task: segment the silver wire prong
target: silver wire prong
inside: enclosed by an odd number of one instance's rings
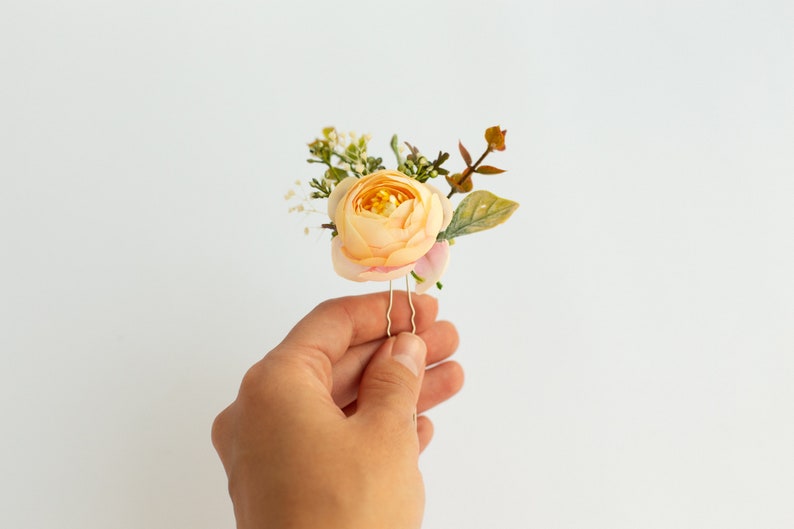
[[[387,338],[392,336],[391,329],[392,324],[391,317],[391,313],[393,305],[393,293],[394,295],[393,281],[389,279],[389,302],[386,315],[387,326],[386,331]],[[405,276],[407,297],[411,312],[411,332],[416,335],[416,322],[415,324],[416,310],[412,298],[409,281],[407,275]]]
[[[387,323],[387,327],[386,331],[387,337],[391,337],[391,313],[393,302],[393,284],[392,280],[389,280],[389,304],[387,310],[386,317]]]
[[[416,335],[416,328],[415,319],[416,311],[412,299],[408,275],[405,276],[405,277],[408,302],[411,309],[411,319],[412,333]]]

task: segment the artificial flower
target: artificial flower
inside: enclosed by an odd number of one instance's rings
[[[424,290],[435,283],[445,269],[449,254],[446,241],[438,248],[436,238],[449,225],[454,210],[449,199],[433,186],[419,181],[395,170],[380,170],[362,177],[347,177],[336,184],[328,199],[328,213],[337,232],[332,241],[332,261],[337,274],[355,281],[390,280],[402,277],[412,272],[418,266],[428,279],[416,273],[422,280],[417,287],[417,291]]]
[[[313,213],[320,212],[308,202],[315,199],[326,199],[329,221],[320,226],[331,231],[331,252],[334,269],[342,277],[356,281],[390,281],[410,275],[416,280],[416,292],[421,293],[432,287],[443,288],[440,279],[449,264],[451,244],[459,237],[490,229],[506,221],[518,207],[517,203],[481,189],[474,190],[474,175],[499,175],[505,170],[482,163],[493,151],[504,151],[506,130],[494,125],[485,130],[486,147],[479,157],[473,157],[460,140],[457,145],[465,166],[459,172],[452,172],[443,166],[451,155],[440,150],[435,158],[424,156],[418,148],[407,142],[401,145],[396,135],[392,136],[390,146],[396,158],[395,170],[387,169],[381,157],[371,154],[367,144],[371,138],[368,134],[340,133],[333,127],[323,128],[321,136],[308,144],[311,157],[306,161],[324,167],[323,175],[309,180],[310,195],[303,194],[303,203],[290,207],[290,211]],[[437,178],[451,187],[446,195],[427,182]],[[449,199],[456,195],[464,195],[454,207]],[[285,198],[292,199],[297,193],[291,192]]]

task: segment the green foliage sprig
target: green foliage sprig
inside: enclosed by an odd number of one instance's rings
[[[348,176],[360,177],[385,168],[382,164],[382,158],[369,156],[367,149],[370,138],[369,135],[358,136],[354,134],[340,135],[334,127],[325,127],[322,132],[322,137],[316,139],[308,145],[312,157],[306,160],[311,164],[322,164],[327,166],[322,179],[313,178],[308,185],[315,190],[310,197],[314,198],[328,198],[335,185]]]
[[[461,193],[466,195],[455,208],[452,219],[448,227],[437,236],[438,241],[451,241],[457,237],[492,228],[506,221],[518,207],[518,203],[497,196],[485,190],[473,191],[474,186],[473,175],[494,175],[504,173],[505,169],[483,164],[487,156],[496,151],[506,150],[505,138],[507,131],[498,126],[486,128],[484,135],[486,146],[476,161],[462,142],[458,141],[458,149],[465,166],[460,172],[451,173],[442,165],[450,159],[450,154],[440,150],[432,161],[420,152],[418,148],[407,142],[403,143],[408,152],[404,157],[397,135],[392,136],[390,146],[396,158],[397,170],[409,177],[423,183],[440,176],[444,177],[450,188],[447,199]],[[371,136],[339,133],[335,127],[327,127],[322,130],[322,136],[308,144],[311,156],[307,161],[311,164],[320,164],[326,167],[322,177],[310,179],[311,199],[327,199],[336,185],[344,179],[350,177],[360,178],[379,170],[385,169],[382,158],[369,155],[368,146]],[[326,223],[321,226],[331,230],[336,235],[336,227],[331,223]],[[302,212],[304,208],[291,208]]]

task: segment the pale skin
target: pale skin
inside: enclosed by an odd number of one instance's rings
[[[417,335],[410,334],[410,309],[397,292],[392,313],[392,338],[385,339],[385,315],[388,304],[388,293],[333,299],[320,304],[294,327],[283,341],[245,374],[236,400],[216,418],[211,435],[227,474],[238,529],[342,529],[419,529],[424,509],[424,486],[418,467],[419,454],[431,441],[433,425],[422,413],[454,395],[463,385],[463,372],[458,363],[448,360],[458,346],[458,334],[451,322],[437,321],[438,301],[427,295],[414,295]]]

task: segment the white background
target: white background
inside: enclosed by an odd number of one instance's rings
[[[213,528],[234,526],[224,475],[208,439],[212,419],[234,396],[243,371],[277,343],[298,318],[324,298],[379,290],[383,285],[347,283],[331,271],[327,233],[302,231],[325,219],[288,213],[284,192],[319,173],[305,162],[306,144],[326,125],[373,134],[371,148],[391,163],[388,141],[393,132],[432,154],[439,148],[453,153],[451,167],[459,167],[457,140],[479,152],[482,130],[497,123],[507,129],[508,150],[491,158],[509,173],[477,179],[476,185],[522,203],[512,220],[495,230],[457,241],[440,296],[441,316],[456,323],[463,341],[456,356],[468,373],[465,389],[456,398],[431,412],[437,436],[422,458],[428,497],[425,528],[487,528],[794,528],[794,4],[789,1],[577,1],[227,2],[207,1],[65,2],[28,0],[0,6],[0,447],[0,526],[11,528]]]

